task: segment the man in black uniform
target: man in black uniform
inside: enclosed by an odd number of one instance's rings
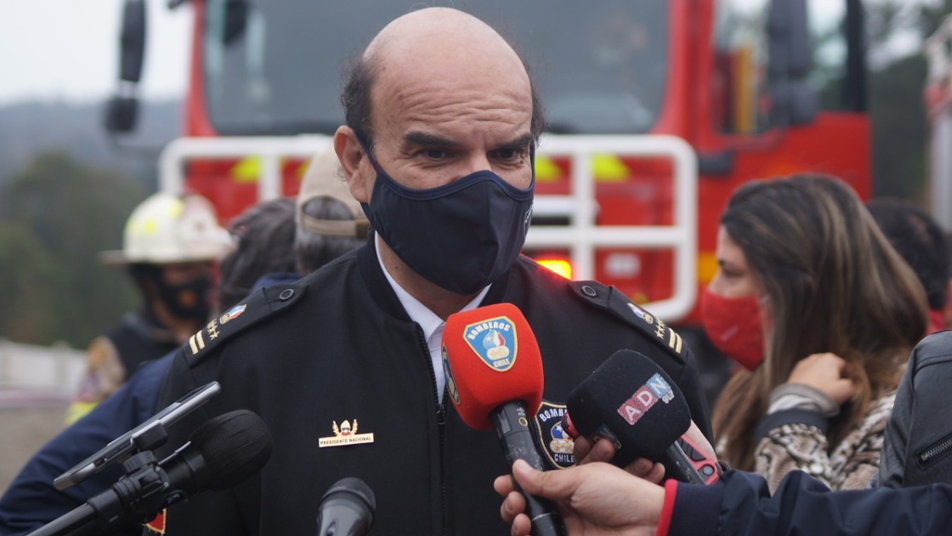
[[[262,415],[271,432],[274,448],[270,463],[258,475],[228,491],[203,494],[168,509],[166,534],[314,534],[321,495],[337,480],[351,476],[363,479],[376,492],[375,534],[508,534],[508,527],[500,521],[491,482],[507,468],[495,433],[468,429],[446,403],[439,349],[444,320],[454,312],[507,301],[521,308],[537,337],[545,368],[544,406],[533,427],[551,465],[568,466],[573,461],[555,427],[569,391],[618,348],[634,348],[656,361],[678,383],[701,430],[710,438],[708,415],[691,352],[676,333],[615,290],[592,282],[569,282],[519,255],[531,215],[534,145],[543,123],[528,77],[519,57],[494,30],[469,15],[448,8],[427,8],[397,18],[375,37],[354,69],[343,95],[347,124],[336,131],[334,143],[345,179],[376,230],[365,246],[293,284],[268,288],[243,302],[240,313],[211,322],[180,351],[163,388],[163,405],[212,380],[220,381],[223,393],[174,429],[169,449],[182,443],[198,421],[242,406]]]

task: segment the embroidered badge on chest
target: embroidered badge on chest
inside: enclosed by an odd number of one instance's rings
[[[567,468],[575,464],[573,451],[574,447],[574,441],[562,427],[561,422],[566,410],[566,406],[543,401],[535,418],[538,441],[550,462],[558,468]]]
[[[319,438],[319,448],[342,446],[374,442],[374,434],[370,433],[358,434],[358,422],[355,418],[352,425],[350,421],[344,420],[339,427],[336,421],[332,421],[332,429],[334,436]]]

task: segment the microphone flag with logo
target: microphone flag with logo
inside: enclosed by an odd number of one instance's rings
[[[543,368],[538,345],[533,333],[521,311],[510,303],[501,303],[451,315],[447,320],[442,339],[443,366],[449,395],[466,425],[477,430],[491,429],[490,413],[503,403],[516,400],[523,400],[529,419],[534,416],[541,404],[544,382]]]

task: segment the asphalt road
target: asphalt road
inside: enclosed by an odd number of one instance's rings
[[[12,405],[0,405],[0,493],[4,492],[23,466],[38,449],[62,430],[67,407],[65,402],[51,402],[42,404],[31,402],[22,406]]]

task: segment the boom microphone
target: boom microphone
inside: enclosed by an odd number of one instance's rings
[[[513,304],[503,303],[454,314],[447,319],[442,339],[443,366],[449,395],[464,423],[477,430],[495,428],[510,468],[516,459],[521,459],[537,470],[546,470],[529,429],[529,419],[534,417],[541,403],[544,381],[541,357],[535,337],[522,313]],[[526,500],[526,512],[532,523],[532,534],[539,536],[561,535],[565,533],[562,519],[549,501],[523,493]]]
[[[695,484],[710,483],[718,479],[716,461],[709,459],[682,436],[691,425],[690,409],[677,386],[665,372],[646,356],[631,350],[619,350],[601,365],[582,383],[569,394],[563,426],[570,435],[580,434],[589,437],[603,437],[613,442],[616,450],[612,463],[623,468],[640,456],[665,465],[666,474],[680,481]]]
[[[50,536],[64,533],[84,525],[92,524],[91,531],[82,533],[107,534],[150,520],[165,507],[205,490],[225,490],[245,480],[263,467],[271,455],[271,438],[262,419],[248,410],[236,410],[217,417],[205,423],[193,432],[188,442],[165,459],[157,463],[151,451],[141,452],[124,463],[128,473],[108,490],[93,497],[85,504],[62,516],[34,532],[29,536]]]
[[[368,532],[372,526],[374,518],[375,502],[374,494],[368,485],[358,478],[349,477],[339,480],[324,494],[319,508],[318,523],[318,536],[362,536]]]

